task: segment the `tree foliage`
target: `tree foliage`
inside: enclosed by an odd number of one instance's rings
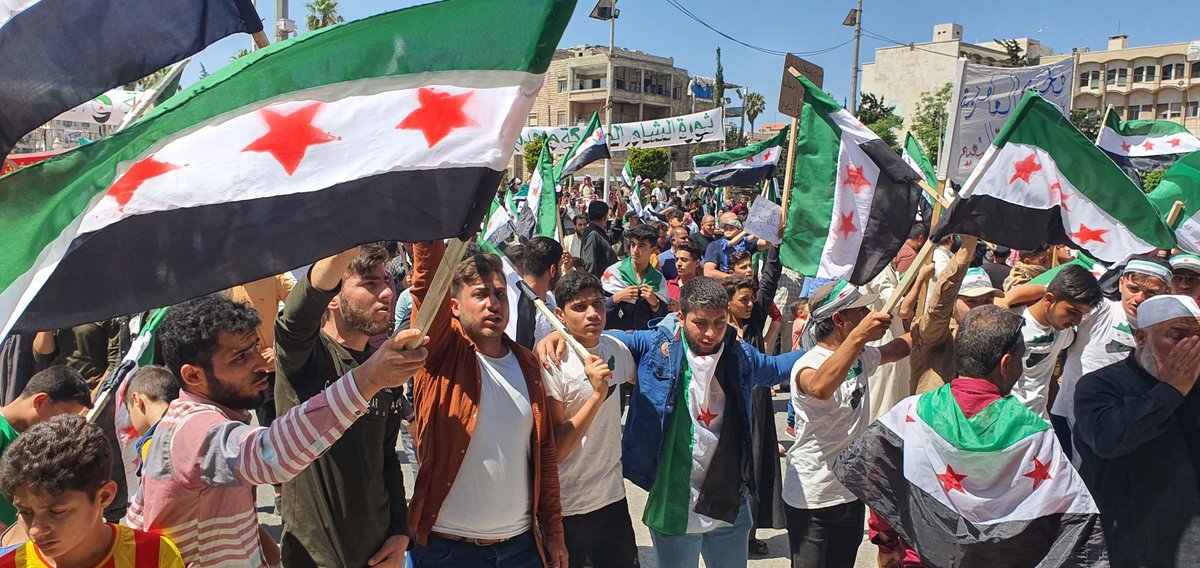
[[[170,69],[170,67],[166,67],[155,71],[155,72],[132,83],[125,85],[125,90],[134,90],[145,91],[150,89],[159,81],[166,76]]]
[[[747,120],[750,124],[750,132],[755,132],[754,123],[764,110],[766,106],[765,99],[761,93],[753,92],[749,92],[746,96],[743,102],[745,115]]]
[[[628,160],[632,176],[640,176],[644,179],[665,179],[669,172],[670,153],[667,148],[639,148],[635,147],[628,150]]]
[[[897,130],[903,126],[903,119],[896,114],[893,106],[887,104],[883,98],[870,93],[862,92],[860,98],[860,102],[857,116],[861,122],[871,130],[893,149],[899,151],[900,147],[897,137]]]
[[[714,97],[717,107],[722,108],[725,106],[724,97],[725,86],[723,74],[723,67],[721,61],[721,51],[718,46],[716,49],[716,69],[715,74]]]
[[[1149,192],[1156,188],[1162,180],[1165,175],[1166,171],[1165,169],[1154,169],[1156,170],[1139,171],[1144,191]]]
[[[306,25],[308,30],[312,31],[340,23],[344,22],[344,18],[337,13],[338,5],[337,0],[314,0],[305,4],[305,6],[310,12],[306,17]]]
[[[911,131],[926,150],[932,163],[937,164],[941,148],[947,121],[949,116],[947,108],[949,104],[953,87],[952,83],[947,83],[935,93],[928,91],[923,93],[916,107],[916,112],[912,120]]]
[[[230,63],[231,62],[235,61],[240,58],[246,56],[250,53],[250,49],[241,49],[234,53],[229,59]]]
[[[523,150],[523,156],[526,174],[526,178],[532,178],[532,174],[535,170],[546,138],[542,136],[534,136],[531,140],[525,143]]]
[[[725,149],[730,150],[743,147],[748,144],[748,139],[744,131],[740,128],[736,126],[727,126],[725,129]]]
[[[1068,117],[1070,122],[1090,140],[1095,140],[1099,134],[1102,124],[1100,115],[1096,109],[1072,109]]]
[[[1040,61],[1040,57],[1036,57],[1030,58],[1020,46],[1016,39],[1005,39],[1007,40],[994,39],[995,42],[1003,46],[1008,56],[1007,61],[1008,65],[1014,67],[1022,67],[1038,65]]]

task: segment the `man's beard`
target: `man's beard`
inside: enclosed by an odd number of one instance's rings
[[[369,337],[379,335],[391,331],[392,322],[390,317],[382,321],[376,321],[371,317],[374,313],[373,305],[366,309],[361,309],[354,305],[343,296],[339,300],[340,314],[345,325],[351,329]]]
[[[217,380],[214,376],[207,378],[210,399],[224,406],[239,410],[251,410],[260,407],[266,399],[266,389],[252,394],[239,392],[224,381]],[[252,384],[256,383],[267,377],[268,373],[264,371],[256,374]]]
[[[1139,365],[1149,374],[1156,379],[1158,379],[1159,375],[1154,355],[1154,353],[1148,345],[1144,348],[1136,350],[1136,359]]]

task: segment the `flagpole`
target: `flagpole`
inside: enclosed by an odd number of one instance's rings
[[[915,282],[919,267],[923,266],[931,257],[936,243],[931,239],[927,239],[910,266],[916,268],[910,268],[903,276],[898,287],[894,290],[892,294],[886,301],[881,311],[888,314],[894,313],[903,297],[910,292]]]
[[[1184,206],[1184,201],[1175,201],[1166,218],[1166,225],[1173,230],[1175,229],[1175,225],[1183,210]]]
[[[1111,104],[1109,104],[1101,118],[1100,128],[1098,128],[1095,143],[1096,146],[1099,146],[1103,133],[1104,127],[1107,122],[1107,117],[1110,113],[1114,111],[1114,106]]]
[[[517,280],[516,283],[521,292],[531,298],[535,307],[545,318],[550,325],[558,332],[562,334],[568,345],[582,363],[586,364],[589,354],[583,346],[572,336],[554,313],[549,308],[545,303],[528,284],[523,280]]]
[[[420,330],[420,336],[411,340],[405,345],[405,349],[416,349],[428,335],[429,327],[435,318],[450,287],[454,268],[467,249],[468,244],[473,238],[464,239],[454,238],[447,243],[442,261],[439,265],[435,273],[429,289],[421,305],[433,309],[421,309],[411,327]]]

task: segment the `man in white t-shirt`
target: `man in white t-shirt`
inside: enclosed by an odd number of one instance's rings
[[[792,401],[796,414],[796,440],[788,451],[788,462],[782,482],[792,566],[853,566],[861,540],[865,513],[865,506],[835,478],[831,467],[839,452],[870,423],[870,405],[867,379],[882,364],[897,361],[907,356],[911,349],[911,336],[906,334],[880,347],[867,346],[868,342],[881,339],[891,323],[890,314],[869,312],[869,306],[878,298],[873,294],[864,294],[842,279],[822,286],[810,298],[811,315],[802,336],[807,352],[794,364],[792,372]]]
[[[1072,343],[1075,337],[1074,329],[1092,309],[1104,300],[1099,284],[1091,273],[1080,265],[1065,265],[1054,277],[1048,285],[1042,298],[1026,308],[1023,312],[1024,322],[1022,332],[1025,349],[1022,375],[1011,389],[1011,395],[1046,420],[1050,419],[1048,404],[1054,370],[1059,357]]]
[[[621,467],[621,412],[619,396],[611,396],[620,384],[637,381],[637,370],[630,351],[619,340],[603,335],[606,312],[601,282],[591,273],[572,270],[557,283],[554,292],[560,303],[555,312],[572,336],[591,355],[583,362],[570,350],[560,364],[542,372],[558,449],[560,489],[566,545],[572,567],[583,567],[590,559],[591,565],[617,568],[637,566],[637,547],[625,495]]]

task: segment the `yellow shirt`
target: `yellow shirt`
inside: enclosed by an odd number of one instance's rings
[[[114,528],[112,541],[106,555],[92,568],[184,568],[184,563],[175,545],[166,537],[109,523]],[[0,557],[0,568],[50,568],[51,564],[43,557],[34,542],[30,541]]]

